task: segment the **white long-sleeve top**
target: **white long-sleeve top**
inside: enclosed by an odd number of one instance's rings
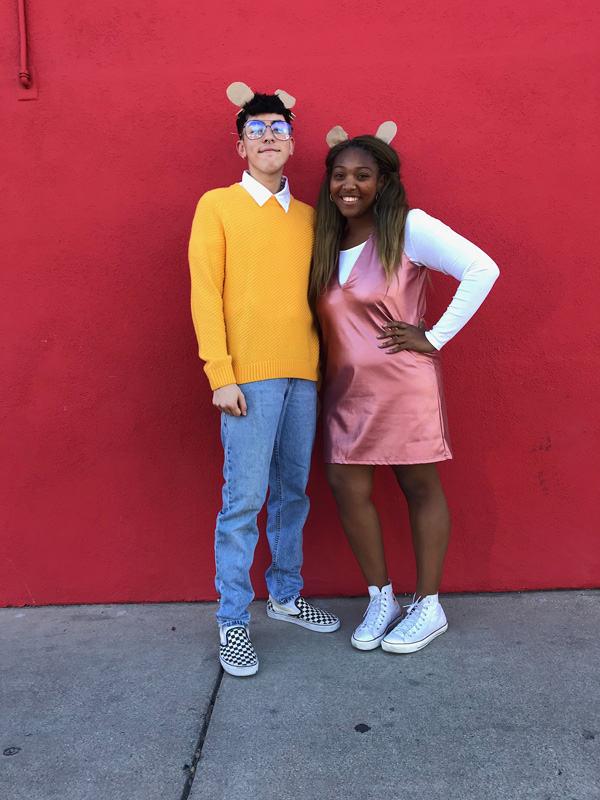
[[[450,304],[440,319],[424,336],[438,351],[471,319],[491,289],[499,274],[498,266],[485,252],[440,221],[418,209],[413,209],[408,212],[405,230],[405,254],[414,263],[453,276],[460,283]],[[339,283],[345,283],[365,243],[348,250],[340,251],[339,266]]]

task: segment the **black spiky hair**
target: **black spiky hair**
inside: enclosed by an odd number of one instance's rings
[[[294,117],[292,111],[286,107],[280,98],[276,95],[272,95],[255,93],[252,99],[239,110],[236,123],[238,133],[241,139],[244,126],[249,117],[257,116],[261,114],[271,113],[282,115],[287,122],[291,123]]]

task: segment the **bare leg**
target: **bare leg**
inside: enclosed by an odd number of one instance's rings
[[[417,570],[417,582],[416,593],[418,597],[436,594],[439,590],[445,558],[450,536],[450,515],[437,470],[437,463],[416,465],[401,465],[392,467],[398,483],[406,498],[408,505]]]
[[[327,478],[338,507],[340,519],[348,541],[369,586],[376,586],[381,590],[388,582],[387,569],[383,544],[380,520],[371,498],[375,466],[369,465],[358,465],[326,464]]]

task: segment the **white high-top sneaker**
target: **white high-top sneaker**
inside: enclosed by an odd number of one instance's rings
[[[399,620],[402,612],[394,594],[391,583],[379,590],[377,586],[368,586],[370,602],[364,616],[364,620],[356,629],[351,638],[351,645],[361,650],[371,650],[378,647],[386,634]]]
[[[445,632],[448,627],[447,619],[436,594],[417,599],[413,595],[413,602],[406,606],[407,613],[403,620],[388,634],[384,637],[381,643],[382,649],[394,653],[409,653],[417,651],[423,648],[435,638]]]

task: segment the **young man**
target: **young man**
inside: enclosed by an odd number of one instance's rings
[[[316,631],[329,632],[339,628],[339,619],[301,598],[302,532],[310,504],[305,492],[315,431],[318,354],[319,345],[306,297],[313,237],[312,208],[292,198],[283,168],[294,149],[290,111],[279,96],[248,93],[237,119],[237,153],[249,163],[240,183],[207,192],[199,201],[192,229],[189,251],[192,286],[192,314],[205,370],[213,392],[213,404],[220,410],[224,463],[223,507],[217,518],[215,537],[216,587],[219,594],[220,662],[227,673],[240,676],[256,674],[259,661],[249,638],[249,604],[254,596],[249,574],[258,537],[257,518],[269,488],[267,534],[273,560],[265,575],[269,592],[267,615],[273,619],[291,622]]]

